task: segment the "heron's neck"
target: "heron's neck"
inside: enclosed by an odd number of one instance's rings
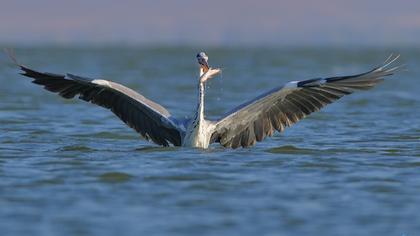
[[[204,103],[205,87],[204,83],[201,83],[200,81],[198,88],[198,104],[196,117],[198,122],[202,121],[204,118]]]
[[[205,88],[205,84],[200,81],[199,80],[198,89],[198,106],[196,112],[196,120],[199,124],[203,119],[204,121],[204,104]],[[200,68],[200,78],[204,73],[204,72],[202,68]]]

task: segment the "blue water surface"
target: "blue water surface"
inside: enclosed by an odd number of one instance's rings
[[[107,110],[77,99],[65,100],[32,84],[28,78],[22,77],[5,56],[0,56],[0,235],[283,235],[420,235],[420,94],[420,49],[340,49],[334,48],[248,49],[211,48],[206,50],[211,65],[223,68],[223,75],[207,84],[206,111],[208,117],[215,118],[243,102],[287,81],[364,72],[383,62],[391,52],[400,52],[407,67],[372,90],[351,95],[308,117],[285,131],[251,148],[232,150],[215,145],[207,150],[173,147],[159,147],[142,139]],[[21,63],[43,71],[75,74],[111,80],[124,84],[166,107],[176,117],[190,116],[196,106],[197,67],[195,55],[202,48],[139,48],[123,47],[93,48],[28,47],[15,49]]]

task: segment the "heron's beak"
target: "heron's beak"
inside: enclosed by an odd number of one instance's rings
[[[207,62],[207,61],[202,60],[201,62],[200,60],[200,64],[203,71],[203,73],[205,73],[209,70],[209,66]]]

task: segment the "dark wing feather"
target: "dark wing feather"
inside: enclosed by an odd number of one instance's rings
[[[73,98],[77,95],[84,100],[111,110],[115,114],[124,122],[143,136],[146,140],[151,140],[157,144],[167,146],[171,143],[177,146],[181,146],[182,132],[176,124],[176,120],[173,119],[168,111],[158,104],[148,99],[134,91],[120,84],[104,80],[94,80],[69,74],[65,75],[38,72],[21,65],[19,66],[23,72],[21,74],[27,77],[33,78],[33,83],[44,86],[45,89],[58,94],[67,99]]]
[[[323,107],[337,100],[343,96],[347,95],[359,90],[366,90],[371,88],[383,80],[383,77],[391,75],[400,67],[389,67],[398,57],[389,57],[382,66],[365,73],[351,76],[334,77],[322,79],[314,79],[289,82],[284,86],[276,88],[248,102],[241,105],[216,122],[214,132],[212,133],[211,142],[220,142],[223,146],[228,147],[236,148],[240,146],[245,147],[254,145],[257,141],[261,141],[267,136],[271,136],[275,130],[281,132],[286,128],[297,122],[313,112],[319,111]]]

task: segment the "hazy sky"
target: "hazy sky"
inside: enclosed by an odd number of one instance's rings
[[[177,45],[201,44],[210,45],[328,45],[384,45],[389,46],[420,45],[420,0],[305,0],[286,1],[280,0],[249,0],[235,1],[209,0],[205,1],[191,0],[166,1],[160,0],[121,0],[0,0],[0,43],[24,44],[55,43],[59,44],[102,43],[158,44]]]

